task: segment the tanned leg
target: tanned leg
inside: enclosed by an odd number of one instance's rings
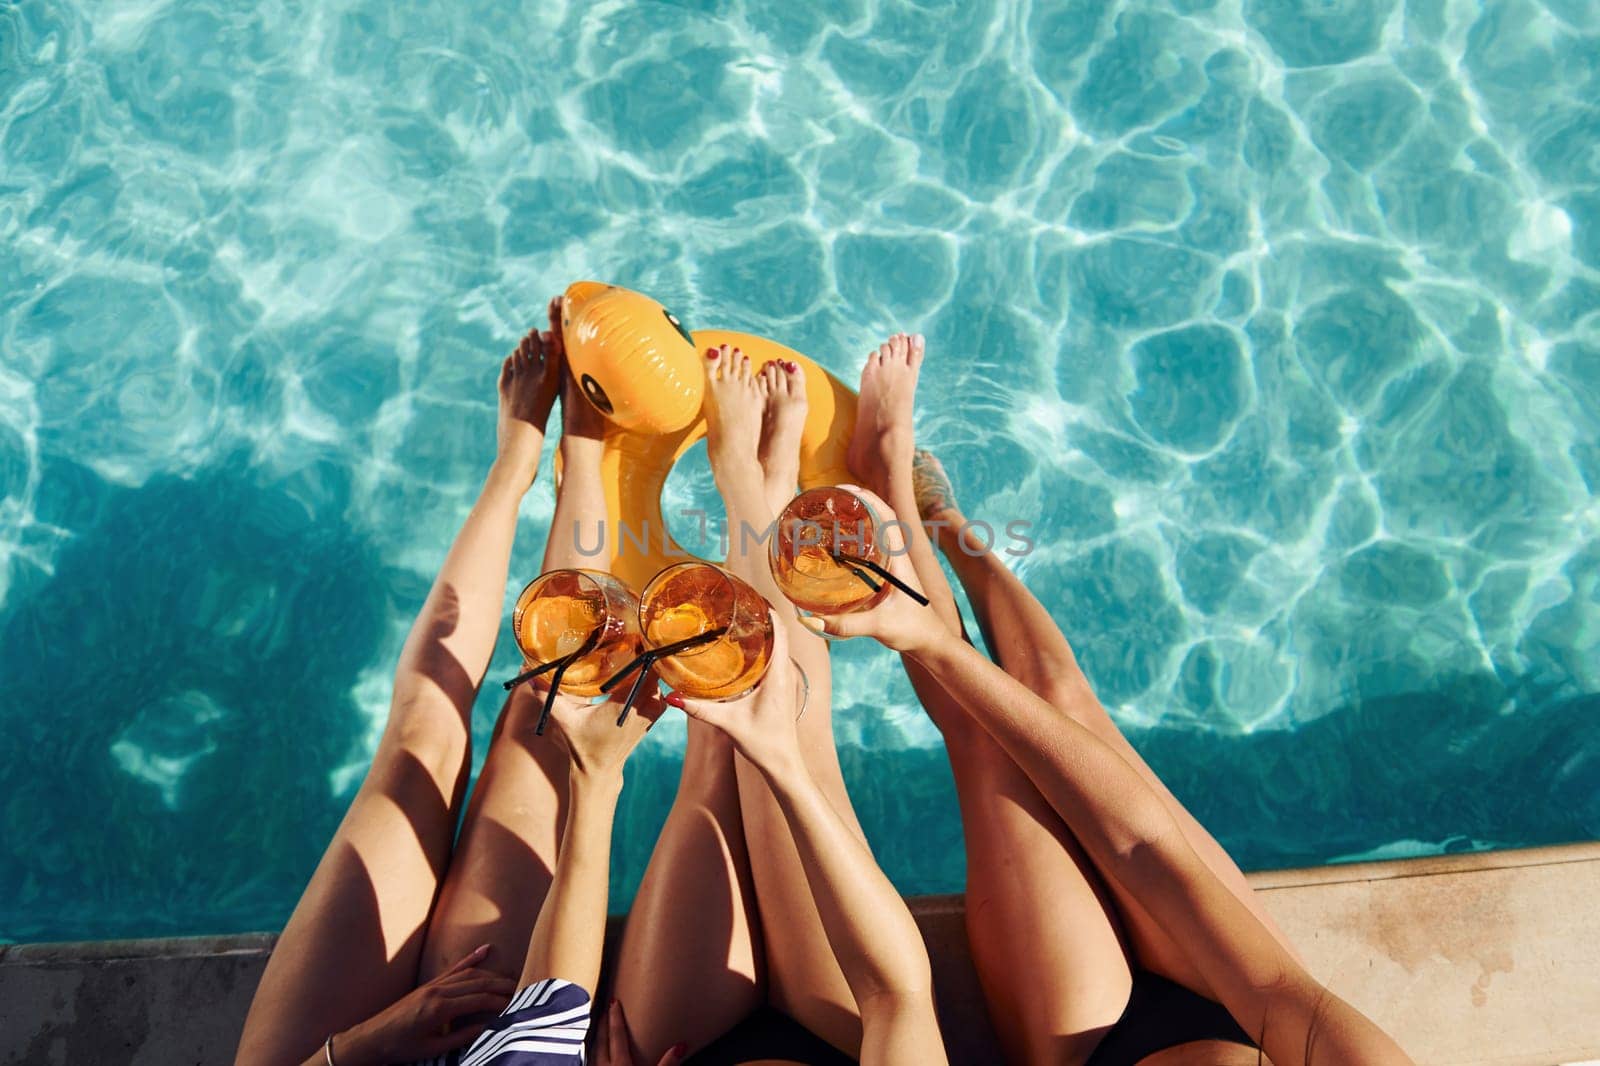
[[[756,371],[741,352],[723,350],[710,371],[708,456],[725,505],[730,539],[727,567],[762,593],[775,607],[789,638],[789,653],[808,679],[808,699],[799,727],[802,751],[813,778],[850,830],[866,842],[846,789],[834,741],[831,714],[831,667],[827,644],[803,626],[771,576],[764,533],[771,529],[778,513],[794,494],[798,477],[800,437],[807,411],[804,372],[796,362],[771,362]],[[752,853],[752,867],[766,941],[771,1002],[821,1037],[852,1055],[859,1054],[861,1038],[860,1012],[832,952],[786,820],[763,775],[742,759],[736,761],[746,836],[764,843]]]
[[[952,500],[928,516],[936,523],[941,547],[969,597],[989,645],[1004,670],[1042,698],[1104,740],[1144,777],[1170,810],[1193,849],[1294,958],[1297,954],[1259,902],[1239,869],[1226,852],[1174,796],[1121,733],[1094,694],[1066,639],[1050,614],[1003,562],[976,537],[962,533],[967,521]],[[1181,948],[1114,879],[1107,879],[1139,964],[1203,995],[1214,995]]]
[[[415,987],[430,910],[448,859],[469,764],[471,707],[491,656],[499,626],[518,507],[535,475],[558,377],[555,360],[547,360],[535,333],[502,363],[499,379],[498,455],[479,498],[454,541],[402,651],[395,678],[389,719],[371,768],[276,945],[250,1008],[237,1056],[239,1064],[301,1062],[328,1034],[362,1021]]]
[[[912,684],[945,740],[955,778],[967,853],[966,922],[972,953],[992,1018],[1010,1062],[1066,1064],[1084,1060],[1125,1007],[1131,985],[1130,966],[1105,886],[1071,833],[1029,780],[987,733],[972,723],[948,693],[911,660],[903,660]],[[911,518],[919,513],[913,481],[913,400],[923,355],[921,338],[897,334],[868,357],[863,373],[858,421],[851,448],[851,466],[906,522],[908,554],[931,605],[929,624],[962,632],[954,597],[923,527]]]
[[[690,719],[680,788],[650,859],[630,913],[618,961],[615,994],[626,1010],[636,1061],[655,1063],[670,1048],[684,1041],[692,1053],[715,1040],[760,1005],[766,995],[762,942],[731,741],[715,728]],[[592,543],[590,532],[583,532],[583,544]]]
[[[482,771],[470,800],[428,932],[419,979],[435,977],[481,943],[494,946],[482,967],[519,977],[533,924],[552,878],[567,799],[568,758],[551,736],[534,735],[541,704],[526,684],[513,692],[502,708]],[[544,558],[543,570],[583,565],[573,542],[581,523],[586,544],[595,544],[594,527],[606,520],[599,466],[603,422],[562,371],[563,474]],[[546,357],[561,360],[560,300],[550,301]]]

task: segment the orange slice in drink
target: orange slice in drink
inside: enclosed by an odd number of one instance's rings
[[[797,572],[810,577],[833,577],[839,573],[840,566],[824,548],[809,546],[800,550],[794,557],[794,567]]]
[[[660,647],[693,637],[714,627],[700,606],[689,601],[657,612],[651,621],[647,636],[652,646]]]
[[[589,597],[550,596],[538,598],[528,605],[519,628],[519,644],[525,652],[539,660],[547,662],[577,651],[600,621],[596,603]]]
[[[564,673],[562,679],[563,689],[594,685],[604,679],[599,676],[603,660],[598,656],[592,654],[574,662]]]
[[[743,665],[743,655],[734,642],[724,637],[708,645],[691,649],[682,654],[672,656],[669,663],[663,663],[670,685],[694,691],[709,691],[726,684],[738,675]],[[661,611],[652,620],[647,636],[652,646],[660,647],[693,637],[714,627],[697,604],[685,603]]]
[[[695,649],[685,655],[673,657],[672,667],[683,677],[682,683],[674,686],[708,694],[726,685],[740,674],[744,665],[743,654],[733,641],[723,638],[702,649]]]

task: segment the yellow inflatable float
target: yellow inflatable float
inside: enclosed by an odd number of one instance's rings
[[[804,366],[809,411],[801,439],[800,486],[806,488],[854,481],[845,459],[856,416],[856,393],[813,360],[771,340],[730,330],[688,331],[672,313],[646,295],[603,283],[580,281],[568,287],[563,298],[562,325],[568,368],[587,400],[608,419],[603,468],[609,522],[605,540],[590,566],[608,570],[638,590],[663,567],[695,557],[670,537],[659,498],[673,464],[704,435],[705,349],[725,344],[742,348],[757,369],[774,360],[792,360]]]

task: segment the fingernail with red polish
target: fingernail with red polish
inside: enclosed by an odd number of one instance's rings
[[[675,692],[668,695],[664,700],[667,704],[680,709],[684,709],[684,701],[682,696]]]

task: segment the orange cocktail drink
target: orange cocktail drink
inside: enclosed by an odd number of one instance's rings
[[[747,693],[759,683],[770,665],[773,646],[773,630],[768,603],[756,589],[722,568],[709,563],[685,562],[665,569],[650,581],[640,598],[640,627],[646,649],[661,649],[682,644],[689,645],[655,660],[658,677],[684,696],[708,699],[731,699]]]
[[[889,594],[889,585],[873,575],[875,567],[887,567],[877,516],[865,500],[846,489],[832,486],[806,490],[789,503],[779,516],[769,547],[769,566],[781,592],[802,611],[819,614],[840,614],[869,609],[882,601]]]
[[[519,596],[512,617],[513,634],[528,666],[537,667],[570,659],[560,673],[559,690],[578,696],[599,695],[601,683],[640,651],[640,635],[637,620],[637,602],[631,591],[612,575],[593,570],[561,569],[546,573],[525,587]]]

